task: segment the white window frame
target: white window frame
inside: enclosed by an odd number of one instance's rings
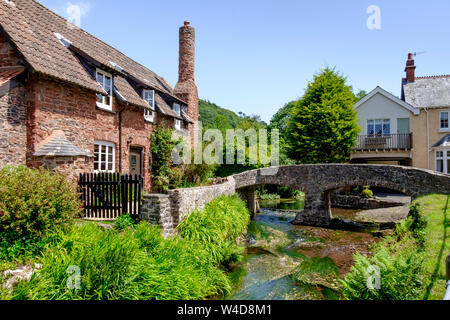
[[[143,98],[149,105],[151,109],[152,110],[146,109],[144,111],[144,119],[148,122],[154,122],[154,118],[155,112],[154,113],[155,107],[155,91],[153,90],[143,90]],[[153,97],[152,99],[152,103],[150,105],[150,103],[146,97],[146,94],[149,94],[147,93],[151,93]]]
[[[95,162],[94,165],[94,172],[97,173],[101,172],[114,173],[115,171],[116,157],[115,159],[116,148],[115,144],[110,142],[102,141],[94,141],[94,145],[98,145],[99,147],[98,168],[99,169],[95,169]],[[109,156],[108,147],[112,147],[112,170],[108,170],[109,166],[108,160]],[[103,146],[104,147],[106,148],[106,162],[104,161],[105,159],[102,158],[102,154],[101,150]],[[101,167],[103,162],[105,162],[105,166],[106,170],[100,170]]]
[[[392,133],[392,123],[391,119],[388,119],[384,118],[382,119],[367,119],[366,124],[367,135],[376,137],[378,136],[376,133],[376,123],[377,121],[381,121],[382,131],[383,131],[384,124],[386,122],[390,123],[389,124],[389,132],[390,133],[386,134],[383,132],[381,136],[384,137],[389,137]],[[370,134],[368,129],[370,120],[371,122],[372,120],[373,124],[374,134],[372,135]]]
[[[435,151],[435,171],[450,174],[450,168],[449,164],[450,156],[450,149],[441,149]],[[443,163],[442,167],[442,171],[438,171],[438,161],[442,161]]]
[[[173,104],[173,109],[177,115],[181,116],[181,105],[176,103]],[[177,130],[181,130],[181,120],[179,119],[175,119],[175,129]]]
[[[439,128],[440,132],[450,132],[450,110],[441,110],[439,113]],[[442,127],[442,114],[443,114],[446,113],[447,115],[448,123],[447,127]]]
[[[102,95],[102,102],[96,101],[96,104],[98,108],[103,109],[108,111],[112,111],[113,93],[114,84],[113,81],[113,76],[109,73],[97,68],[96,71],[96,81],[105,89],[106,84],[105,81],[106,77],[108,77],[111,79],[111,83],[110,94],[109,96]],[[104,75],[103,76],[103,83],[100,83],[97,79],[98,74]],[[107,103],[108,101],[107,100],[109,99],[109,103]]]

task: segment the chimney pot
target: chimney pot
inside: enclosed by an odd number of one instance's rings
[[[406,67],[405,69],[406,75],[406,79],[408,83],[412,83],[415,82],[415,68],[416,70],[415,62],[413,58],[413,54],[411,53],[408,54],[408,59],[406,63]]]

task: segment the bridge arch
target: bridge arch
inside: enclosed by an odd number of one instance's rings
[[[381,187],[401,192],[414,198],[423,195],[433,193],[450,193],[450,175],[443,174],[428,170],[419,169],[410,167],[378,165],[319,164],[321,165],[301,165],[266,168],[244,172],[233,176],[235,183],[235,188],[247,201],[250,210],[254,213],[256,208],[254,201],[254,191],[256,187],[263,185],[276,185],[285,186],[305,193],[305,209],[297,215],[294,223],[310,225],[327,225],[331,223],[330,199],[329,194],[331,190],[346,187],[369,185],[376,187]]]

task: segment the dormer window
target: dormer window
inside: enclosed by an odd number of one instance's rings
[[[181,116],[181,107],[180,105],[175,103],[174,105],[173,103],[173,109],[177,115]],[[175,129],[177,130],[181,130],[181,120],[177,119],[175,119]]]
[[[143,90],[143,98],[149,105],[151,109],[147,109],[147,107],[144,111],[144,119],[149,122],[153,122],[154,120],[155,99],[155,94],[154,90]]]
[[[113,79],[112,75],[103,71],[104,70],[97,69],[96,72],[96,80],[102,87],[107,93],[107,95],[97,94],[97,107],[110,111],[112,111],[112,91]]]

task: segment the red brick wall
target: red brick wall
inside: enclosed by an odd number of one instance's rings
[[[20,60],[13,48],[2,34],[0,32],[0,67],[5,67],[18,65]]]
[[[0,167],[7,165],[16,165],[25,164],[26,144],[26,113],[27,111],[25,101],[25,90],[23,86],[18,86],[2,97],[0,99]]]
[[[34,78],[30,82],[28,90],[30,96],[28,103],[32,111],[29,116],[27,161],[30,166],[42,165],[42,159],[35,159],[32,155],[36,150],[38,144],[56,130],[62,130],[68,139],[81,148],[94,153],[94,141],[99,140],[115,143],[116,149],[116,171],[119,172],[119,127],[118,112],[122,107],[115,98],[113,102],[113,113],[96,108],[96,99],[95,94],[83,89],[51,80]],[[144,168],[143,173],[146,190],[151,189],[151,174],[149,167],[150,136],[154,124],[144,121],[143,110],[139,108],[128,107],[122,114],[122,173],[129,173],[129,153],[130,147],[141,147],[143,151]],[[93,158],[88,165],[79,165],[79,161],[70,166],[66,163],[60,164],[65,168],[71,168],[75,173],[93,171]],[[155,120],[159,121],[162,116],[158,114]],[[169,121],[173,124],[173,118]]]
[[[14,165],[25,164],[26,134],[26,117],[25,90],[23,86],[18,86],[5,95],[0,98],[0,167],[7,165]],[[0,67],[16,66],[19,62],[19,58],[13,49],[4,37],[0,33]],[[0,84],[4,82],[0,78]]]

